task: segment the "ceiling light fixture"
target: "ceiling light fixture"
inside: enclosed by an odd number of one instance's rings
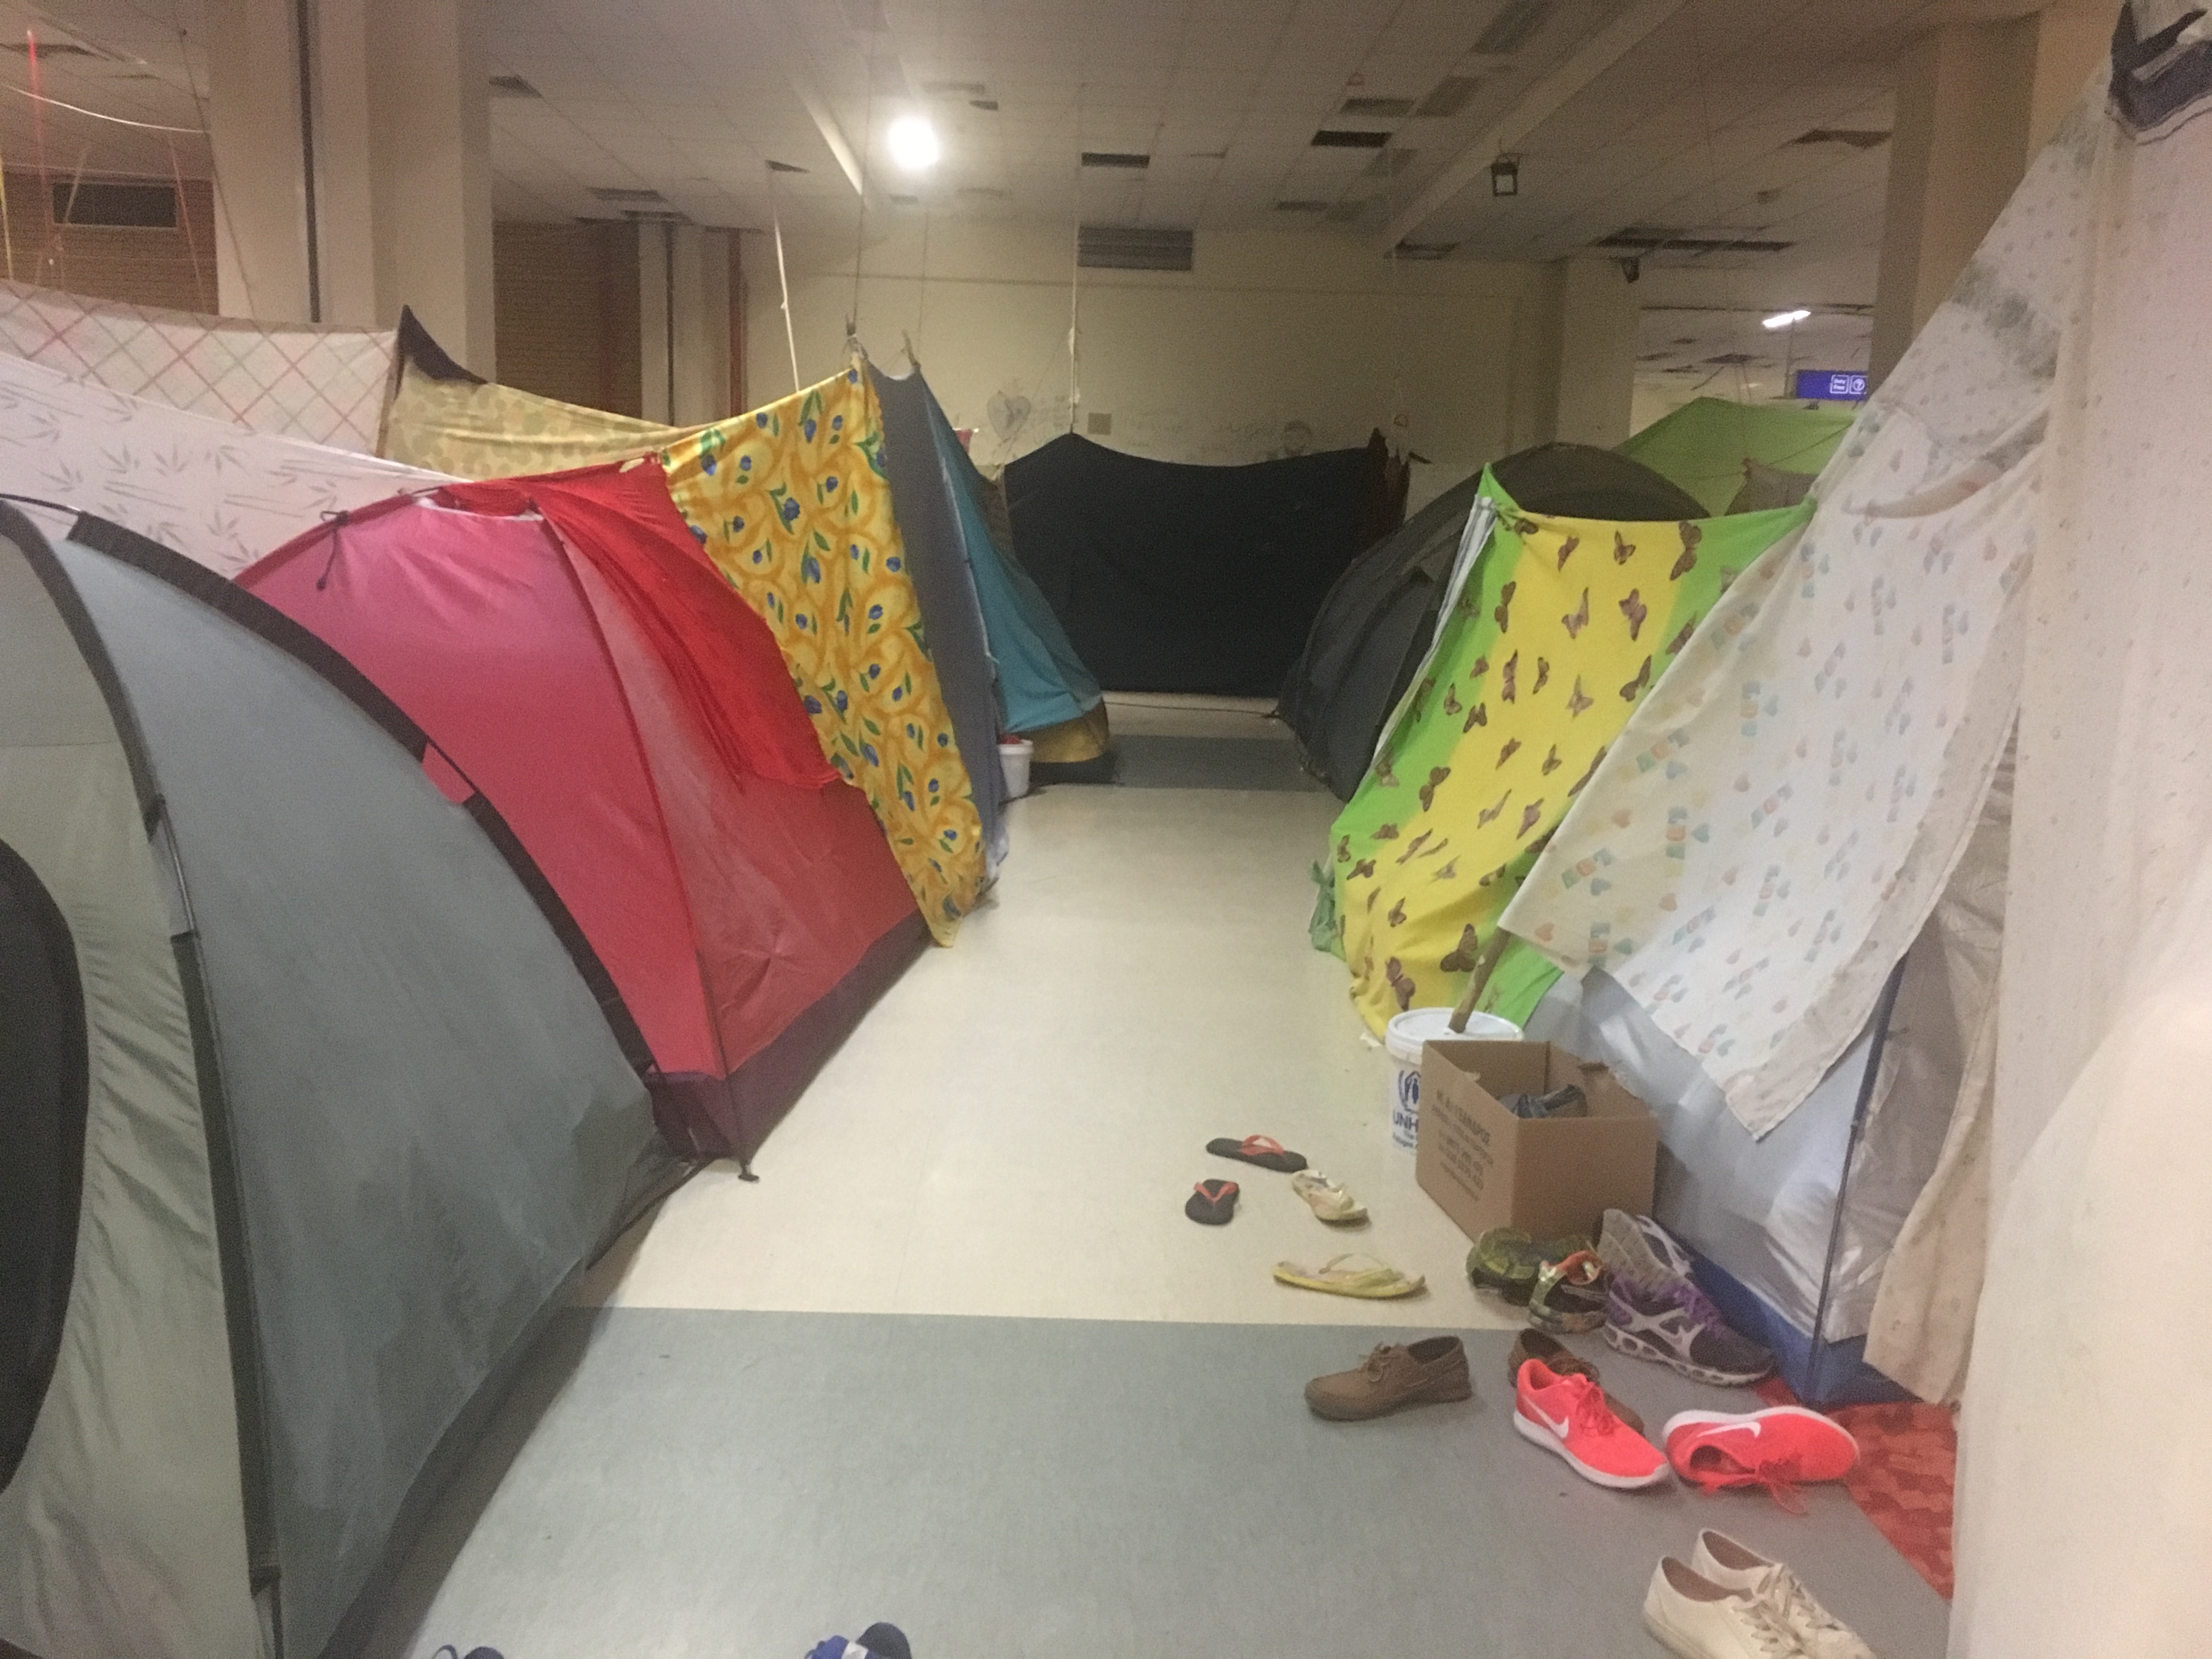
[[[941,144],[934,128],[927,118],[918,115],[908,115],[893,121],[885,137],[893,161],[902,170],[911,173],[922,172],[935,165],[942,155]]]
[[[1518,195],[1519,158],[1516,155],[1500,155],[1491,163],[1490,171],[1492,196],[1498,198],[1511,198]]]
[[[1790,327],[1809,318],[1812,313],[1808,309],[1793,308],[1769,316],[1763,319],[1763,327],[1770,331],[1778,331]]]

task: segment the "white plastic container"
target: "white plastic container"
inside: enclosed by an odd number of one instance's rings
[[[1035,748],[1031,740],[1017,738],[1000,741],[997,747],[1006,799],[1020,799],[1029,792],[1030,770]]]
[[[1464,1031],[1455,1032],[1450,1029],[1451,1008],[1432,1007],[1413,1009],[1392,1018],[1386,1027],[1385,1047],[1393,1063],[1390,1103],[1390,1123],[1393,1143],[1410,1152],[1417,1147],[1420,1099],[1420,1067],[1425,1043],[1437,1040],[1518,1041],[1524,1036],[1520,1027],[1499,1017],[1480,1012],[1470,1013]]]

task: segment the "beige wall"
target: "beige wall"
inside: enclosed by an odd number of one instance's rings
[[[637,228],[628,223],[582,224],[499,222],[494,228],[494,280],[495,319],[502,382],[545,397],[635,416],[641,414]]]
[[[1201,232],[1193,273],[1081,271],[1079,428],[1110,416],[1100,441],[1127,452],[1180,461],[1231,465],[1276,455],[1309,433],[1312,449],[1358,445],[1377,426],[1434,463],[1414,470],[1416,505],[1497,455],[1549,436],[1556,410],[1557,318],[1540,267],[1463,263],[1389,263],[1357,244],[1329,237]],[[902,370],[908,337],[954,423],[977,428],[973,453],[986,465],[1007,460],[1068,429],[1071,243],[1066,229],[933,222],[924,281],[922,222],[915,216],[866,252],[860,292],[860,337],[880,365]],[[852,246],[810,247],[787,239],[801,376],[812,381],[836,368],[854,296]],[[750,245],[747,404],[756,406],[791,391],[773,251],[757,238]],[[994,398],[1002,417],[1026,399],[1030,413],[1019,425],[991,419]]]
[[[210,313],[216,309],[217,279],[213,194],[206,180],[186,179],[179,224],[174,230],[55,225],[40,177],[35,171],[8,168],[5,174],[8,235],[0,254],[0,269],[16,280],[100,298],[172,309]],[[53,183],[67,183],[66,174],[52,174]]]

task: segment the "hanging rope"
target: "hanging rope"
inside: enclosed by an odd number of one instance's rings
[[[6,190],[4,157],[0,155],[0,241],[4,243],[6,270],[8,280],[14,281],[15,276],[12,240],[12,226],[9,219]]]
[[[856,228],[853,296],[846,329],[848,352],[857,344],[862,289],[862,270],[869,180],[869,167],[873,140],[873,114],[876,85],[873,44],[869,52],[869,88],[865,107],[863,140],[860,159],[860,201]]]
[[[926,336],[926,324],[929,274],[928,264],[932,212],[925,207],[923,218],[924,230],[921,259],[920,294],[915,333]],[[907,343],[907,352],[910,362],[918,371],[919,362],[910,337]]]
[[[195,281],[195,293],[211,312],[215,307],[213,299],[206,286],[179,161],[173,139],[167,144],[179,222],[184,231]]]
[[[1078,105],[1077,159],[1074,175],[1076,187],[1073,231],[1071,247],[1071,310],[1067,340],[1069,360],[1069,434],[1074,434],[1081,398],[1079,378],[1079,331],[1082,164],[1081,156],[1084,84],[1079,80]]]
[[[33,118],[34,150],[40,185],[40,213],[49,223],[49,234],[41,251],[37,275],[41,281],[47,279],[57,258],[61,228],[52,222],[52,198],[46,140],[41,64],[34,30],[25,30],[27,72],[33,96]]]
[[[213,143],[206,100],[200,89],[191,60],[189,38],[178,9],[179,0],[172,0],[172,17],[189,89],[201,127],[210,134],[210,188],[222,225],[238,256],[235,260],[239,282],[246,291],[247,313],[258,317],[261,313],[251,274],[252,262],[244,257],[244,246],[239,237],[227,191],[222,185],[218,155]]]
[[[775,185],[775,169],[771,162],[769,168],[769,187],[782,312],[795,394],[801,390],[784,247]]]

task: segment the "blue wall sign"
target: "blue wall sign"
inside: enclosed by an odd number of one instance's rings
[[[1863,372],[1818,370],[1799,370],[1796,373],[1794,397],[1800,399],[1840,401],[1859,401],[1866,398],[1869,376]]]

